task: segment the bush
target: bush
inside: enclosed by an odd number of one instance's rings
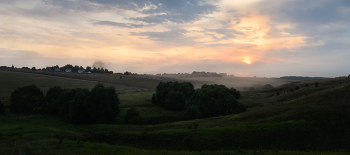
[[[194,91],[194,86],[189,82],[168,82],[166,83],[160,82],[156,88],[156,92],[152,97],[152,103],[158,106],[165,108],[169,110],[183,110],[185,109],[185,105],[186,99],[190,98]]]
[[[127,113],[124,118],[125,125],[126,124],[128,124],[130,120],[137,118],[140,116],[139,112],[134,108],[136,107],[130,107],[132,108],[128,109]]]
[[[202,118],[203,117],[213,117],[222,115],[233,114],[242,112],[246,110],[246,107],[242,104],[237,102],[234,96],[231,94],[230,89],[223,85],[218,85],[214,84],[216,85],[204,85],[199,89],[197,89],[191,97],[186,102],[186,107],[188,108],[188,112],[194,113],[192,114],[195,115],[195,111],[194,107],[197,107],[198,110]]]
[[[319,82],[315,82],[315,87],[318,87],[319,86]]]
[[[271,84],[267,84],[263,86],[263,89],[267,90],[268,89],[273,89],[274,88]]]
[[[0,103],[0,115],[4,114],[5,113],[5,109],[4,104],[1,100]]]
[[[10,111],[14,113],[27,114],[35,114],[43,112],[44,107],[43,102],[43,93],[37,86],[33,84],[34,85],[30,85],[22,87],[17,88],[14,92],[11,93],[11,96],[10,101],[11,99]]]

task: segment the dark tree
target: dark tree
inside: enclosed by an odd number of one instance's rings
[[[1,100],[0,103],[0,115],[3,115],[5,113],[5,109],[4,104]]]
[[[71,101],[73,100],[77,93],[77,92],[81,90],[81,88],[77,88],[75,89],[63,89],[61,93],[59,95],[57,99],[58,116],[59,115],[64,117],[68,117],[70,110],[71,105]]]
[[[168,82],[166,83],[160,82],[156,88],[156,92],[152,100],[153,104],[157,105],[158,106],[163,107],[169,110],[184,110],[185,108],[185,103],[188,98],[190,98],[194,91],[194,87],[192,83],[188,82]]]
[[[120,102],[118,96],[117,96],[115,88],[111,86],[112,87],[106,87],[106,89],[102,83],[97,83],[91,91],[91,95],[89,98],[89,104],[88,108],[90,121],[89,123],[113,123],[120,110],[119,111],[119,106]]]
[[[197,89],[191,97],[186,102],[186,107],[188,108],[192,107],[192,111],[196,111],[193,109],[197,109],[202,117],[213,117],[222,115],[233,114],[242,112],[246,110],[246,108],[243,104],[236,101],[235,97],[231,94],[230,89],[229,89],[223,85],[218,85],[214,84],[216,85],[204,85],[199,89]]]
[[[40,113],[42,112],[44,107],[43,102],[43,93],[37,86],[33,84],[34,85],[30,85],[22,87],[17,88],[14,92],[11,93],[11,99],[10,111],[14,113],[29,114],[33,114]]]
[[[91,122],[91,118],[90,114],[94,112],[94,109],[92,109],[91,104],[89,101],[89,97],[91,96],[91,92],[87,89],[78,89],[74,97],[70,102],[69,116],[69,120],[77,124],[90,124]]]
[[[47,112],[50,114],[59,114],[61,107],[59,106],[58,99],[63,90],[61,87],[57,86],[50,88],[46,94],[45,99],[45,103],[47,108]]]

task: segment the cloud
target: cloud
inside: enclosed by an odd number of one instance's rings
[[[183,23],[197,21],[205,15],[211,14],[215,12],[219,11],[218,7],[203,0],[178,0],[174,1],[170,0],[124,0],[120,1],[112,0],[78,0],[74,1],[68,0],[62,0],[58,1],[54,0],[44,0],[45,4],[53,6],[57,6],[71,10],[81,11],[88,12],[103,12],[109,10],[113,10],[117,9],[122,10],[128,10],[136,12],[144,16],[139,17],[135,17],[125,18],[134,21],[140,21],[151,24],[152,23],[156,23],[158,24],[170,22],[175,23]]]
[[[101,25],[112,26],[124,28],[141,28],[147,25],[141,24],[125,23],[121,23],[109,21],[96,21],[92,23],[94,24],[92,25]],[[148,24],[147,26],[149,26]]]
[[[168,44],[186,46],[193,45],[198,43],[200,42],[193,41],[197,38],[195,37],[188,37],[187,34],[191,31],[188,31],[184,29],[174,29],[167,31],[163,31],[157,32],[159,31],[153,32],[155,31],[139,32],[131,32],[130,34],[134,36],[137,36],[146,37],[142,39],[149,39],[154,41],[165,42]]]
[[[233,38],[237,37],[235,36],[238,35],[242,35],[243,33],[238,31],[234,29],[224,28],[219,28],[215,29],[205,29],[202,31],[199,32],[203,32],[207,35],[213,36],[212,37],[213,39],[218,40],[225,40]],[[217,34],[224,35],[221,37],[217,37]]]

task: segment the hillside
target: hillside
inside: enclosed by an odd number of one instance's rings
[[[146,154],[150,153],[161,154],[276,154],[310,154],[314,153],[345,154],[349,153],[350,125],[350,80],[346,78],[335,78],[318,80],[288,83],[270,90],[250,91],[242,91],[243,98],[237,100],[248,106],[248,111],[240,114],[193,120],[182,121],[184,112],[167,111],[151,104],[150,99],[153,92],[136,90],[132,88],[126,88],[129,92],[118,95],[121,101],[121,113],[117,119],[118,124],[73,125],[63,119],[51,116],[33,115],[15,115],[6,110],[6,114],[0,117],[1,138],[0,143],[0,151],[9,154],[15,154],[19,152],[27,152],[27,154],[65,154],[111,154],[115,152],[122,154]],[[127,125],[122,122],[127,110],[132,105],[139,111],[145,125]],[[60,135],[64,136],[63,144],[59,144],[56,138]],[[42,87],[51,87],[48,82],[43,82]],[[71,86],[75,87],[84,86],[90,89],[90,84]],[[33,76],[34,79],[44,77],[40,76]],[[10,90],[1,89],[2,93]],[[67,84],[64,80],[61,85]],[[43,79],[36,79],[40,81],[46,81]],[[201,153],[195,151],[207,151]],[[73,79],[72,83],[78,82]]]

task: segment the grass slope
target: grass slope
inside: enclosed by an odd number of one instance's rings
[[[318,80],[319,86],[315,86],[316,81],[294,82],[271,90],[243,92],[244,97],[238,101],[244,103],[250,108],[247,112],[241,114],[202,119],[183,121],[166,120],[164,124],[148,125],[125,125],[121,123],[117,125],[96,124],[92,125],[74,125],[57,117],[37,115],[13,115],[7,110],[5,115],[0,116],[0,151],[9,154],[19,154],[23,152],[29,154],[147,154],[315,154],[348,154],[350,143],[350,112],[350,80],[346,78]],[[131,92],[119,94],[123,109],[118,119],[122,120],[128,107],[135,106],[140,112],[142,117],[150,120],[173,116],[179,118],[185,113],[166,111],[154,106],[149,102],[152,92]],[[59,144],[58,137],[64,137],[63,143]]]

